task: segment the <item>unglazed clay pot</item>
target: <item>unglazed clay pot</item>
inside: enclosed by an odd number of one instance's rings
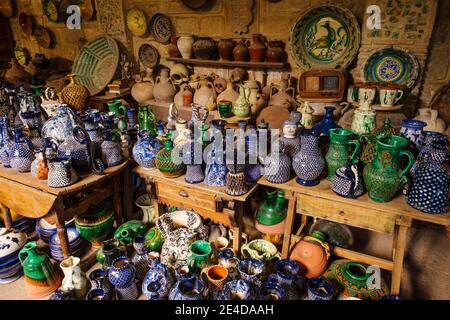
[[[270,62],[283,62],[285,58],[285,53],[283,49],[284,43],[281,41],[277,40],[273,40],[268,42],[269,47],[266,53],[267,61]]]
[[[178,38],[177,37],[173,35],[172,37],[171,35],[171,42],[168,47],[168,52],[170,57],[179,58],[181,58],[182,57],[177,45]]]
[[[222,60],[224,60],[228,61],[233,60],[233,50],[236,44],[232,39],[221,39],[219,43],[218,44],[218,48],[219,54]]]
[[[194,42],[194,39],[192,35],[183,35],[185,36],[180,36],[177,42],[177,47],[181,54],[184,59],[188,59],[191,58],[192,52],[192,46]]]
[[[316,231],[310,236],[305,237],[296,244],[291,253],[289,259],[296,261],[301,265],[301,274],[307,278],[317,278],[326,270],[330,253],[329,245],[324,241],[325,237],[323,233]]]
[[[199,38],[199,39],[195,41],[192,47],[193,54],[195,58],[203,60],[215,60],[217,57],[217,48],[216,44],[213,39],[209,38]]]
[[[248,45],[247,40],[243,39],[241,40],[240,40],[233,50],[233,56],[235,61],[247,61],[249,60],[249,56]]]
[[[419,108],[418,111],[418,115],[413,119],[423,121],[428,124],[425,126],[424,130],[427,131],[433,131],[437,132],[442,133],[446,130],[446,125],[443,119],[439,118],[439,116],[438,111],[430,108]]]
[[[169,72],[167,69],[163,69],[161,72],[160,76],[157,77],[155,81],[154,92],[154,97],[156,102],[172,102],[176,92],[174,87],[169,76]]]
[[[267,49],[264,43],[265,42],[264,37],[260,34],[253,34],[253,41],[251,45],[248,48],[249,53],[251,62],[262,62],[264,61],[266,57],[266,53]]]
[[[233,84],[231,80],[232,79],[227,79],[226,88],[225,90],[218,95],[216,100],[219,104],[220,101],[234,101],[238,98],[239,94],[234,88]]]
[[[212,82],[207,80],[208,79],[203,79],[198,82],[196,86],[196,90],[193,97],[193,102],[202,106],[206,107],[211,111],[216,109],[216,93],[214,85]]]
[[[137,76],[135,80],[136,80],[136,82],[133,86],[131,90],[131,94],[135,101],[136,100],[139,104],[143,104],[147,103],[154,98],[153,94],[154,86],[153,82],[147,81],[143,81],[141,77]]]

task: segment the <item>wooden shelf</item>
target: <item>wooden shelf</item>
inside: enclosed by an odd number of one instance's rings
[[[250,68],[273,69],[283,69],[289,66],[289,64],[282,62],[278,63],[274,62],[261,62],[239,61],[235,61],[213,60],[189,59],[168,57],[166,60],[180,63],[196,65],[202,66],[225,67],[232,67],[230,68],[239,67]]]

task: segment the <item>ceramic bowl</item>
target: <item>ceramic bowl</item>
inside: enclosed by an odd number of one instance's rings
[[[114,220],[114,210],[110,207],[101,210],[91,215],[76,216],[75,224],[76,228],[82,237],[88,241],[98,243],[99,246],[101,241],[106,240],[111,233],[113,228]]]
[[[221,300],[239,300],[243,301],[248,300],[253,300],[255,299],[253,291],[249,283],[245,281],[241,280],[235,280],[227,283],[224,287],[223,291],[219,294],[218,299]]]
[[[39,236],[43,241],[48,243],[50,239],[51,236],[56,233],[57,230],[56,225],[48,223],[45,219],[41,218],[36,221],[36,230]],[[66,228],[74,226],[75,218],[73,218],[65,223]]]

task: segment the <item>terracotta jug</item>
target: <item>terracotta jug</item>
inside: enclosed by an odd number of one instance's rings
[[[261,34],[253,34],[253,40],[252,44],[248,47],[248,51],[250,56],[250,61],[253,62],[261,62],[265,61],[267,48],[264,42],[266,42]]]
[[[239,94],[234,88],[233,84],[231,80],[232,79],[227,79],[226,88],[226,89],[217,96],[217,102],[224,101],[234,101],[238,98]]]
[[[193,102],[202,106],[204,106],[210,111],[215,110],[216,108],[216,93],[214,85],[212,82],[206,79],[202,79],[197,83],[195,92],[193,98]]]
[[[218,48],[219,54],[223,61],[224,60],[232,60],[233,58],[233,50],[235,46],[235,42],[231,39],[221,39],[218,44]]]
[[[290,76],[288,73],[287,75],[283,74],[281,83],[279,88],[272,86],[271,89],[268,103],[269,107],[270,105],[279,106],[285,108],[292,108],[295,104],[295,100],[294,96],[295,92],[295,87],[288,87]]]
[[[135,78],[136,83],[133,86],[131,90],[131,94],[134,99],[135,100],[140,104],[146,104],[155,97],[153,95],[154,88],[154,84],[153,82],[150,78],[149,81],[143,81],[143,79],[140,75],[136,75]]]
[[[169,72],[167,69],[163,69],[158,77],[156,78],[155,83],[153,94],[156,102],[172,102],[175,95],[176,91],[173,85],[169,76]]]
[[[308,278],[317,278],[326,270],[329,256],[330,258],[330,250],[329,246],[325,241],[325,235],[318,231],[314,231],[311,236],[306,236],[296,244],[291,253],[289,259],[296,261],[301,265],[302,275]]]
[[[285,55],[283,48],[284,43],[281,41],[277,40],[273,40],[268,42],[269,47],[266,53],[268,63],[269,62],[283,62]]]
[[[177,45],[178,38],[174,35],[172,37],[171,35],[170,43],[168,47],[168,52],[170,57],[180,58],[182,57]]]
[[[249,59],[248,43],[247,40],[243,39],[239,41],[233,50],[233,56],[235,61],[248,61]]]

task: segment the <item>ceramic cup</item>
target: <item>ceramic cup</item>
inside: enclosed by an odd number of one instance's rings
[[[230,101],[222,100],[218,102],[218,106],[219,114],[221,118],[228,118],[232,116],[232,102]]]
[[[358,100],[359,87],[354,85],[350,85],[348,88],[347,93],[347,101],[351,103],[353,102],[357,102]]]
[[[382,107],[393,107],[403,96],[403,91],[399,89],[380,89],[379,92],[379,97],[380,103]]]
[[[373,105],[376,93],[376,88],[368,88],[360,87],[358,91],[358,101],[360,105],[360,107],[363,106],[369,106]]]
[[[212,247],[210,243],[206,241],[202,240],[198,240],[191,243],[190,250],[191,254],[186,261],[188,266],[190,270],[202,270],[207,265],[209,261],[209,257],[212,252]]]
[[[223,266],[219,265],[216,265],[209,267],[202,270],[201,275],[202,279],[206,279],[209,284],[209,289],[212,290],[210,289],[222,290],[227,280],[228,276],[228,269]]]

